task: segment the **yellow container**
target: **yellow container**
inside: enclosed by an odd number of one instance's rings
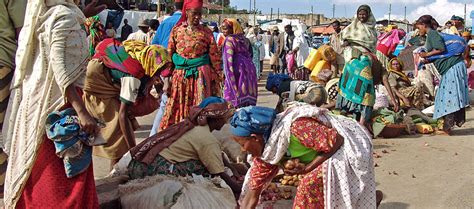
[[[310,52],[309,56],[308,56],[303,65],[308,69],[311,70],[316,66],[317,62],[321,60],[322,59],[321,54],[319,51],[320,50],[312,49]]]
[[[420,123],[415,125],[416,127],[417,132],[423,134],[430,134],[434,132],[434,131],[431,125],[429,125],[424,123]]]
[[[332,62],[332,61],[336,60],[336,53],[335,51],[331,46],[327,45],[322,45],[318,50],[321,54],[322,59],[328,62]]]
[[[320,60],[316,65],[311,72],[310,77],[310,79],[314,81],[315,82],[320,82],[319,78],[318,77],[319,73],[324,69],[330,69],[330,63],[324,60]]]

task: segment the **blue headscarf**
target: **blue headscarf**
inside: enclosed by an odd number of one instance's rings
[[[272,91],[273,86],[274,87],[278,88],[280,85],[282,81],[289,80],[291,79],[288,75],[284,74],[276,74],[270,73],[268,77],[266,85],[266,89],[269,91]]]
[[[231,133],[236,136],[247,137],[252,135],[250,134],[263,134],[265,139],[269,136],[271,130],[272,124],[276,116],[275,110],[271,108],[255,106],[249,106],[240,109],[236,112],[230,122],[231,126]]]
[[[211,96],[206,98],[199,104],[199,108],[204,108],[208,106],[209,104],[218,103],[222,103],[226,102],[225,100],[219,97],[215,97]]]

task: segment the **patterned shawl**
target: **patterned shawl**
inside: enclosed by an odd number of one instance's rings
[[[234,35],[235,34],[242,34],[244,33],[241,26],[237,20],[238,19],[231,18],[227,18],[223,20],[223,24],[229,26],[232,30]]]
[[[376,22],[375,18],[372,13],[370,7],[366,5],[361,5],[358,9],[356,14],[351,24],[342,30],[340,34],[342,41],[348,41],[351,45],[353,44],[364,47],[369,50],[373,53],[375,52],[376,43],[377,41],[377,37],[375,27]],[[357,14],[360,10],[364,10],[368,12],[369,17],[367,22],[363,23],[357,18]]]
[[[226,119],[232,116],[234,109],[231,105],[221,98],[211,97],[207,97],[201,104],[203,105],[191,107],[190,116],[182,121],[169,127],[162,131],[146,139],[141,143],[131,149],[130,151],[132,158],[143,163],[148,164],[152,163],[155,158],[163,149],[167,148],[187,132],[197,126],[203,126],[208,124],[208,119],[216,119],[221,118]]]
[[[149,45],[151,46],[146,46],[140,53],[140,55],[139,60],[144,70],[145,75],[150,76],[148,77],[153,77],[156,73],[159,69],[160,70],[162,75],[164,71],[169,71],[169,68],[163,69],[163,67],[169,63],[171,63],[171,58],[164,47],[157,45]]]
[[[106,36],[103,24],[102,24],[98,15],[94,16],[86,19],[85,23],[84,24],[86,28],[86,30],[89,34],[89,48],[90,56],[92,57],[95,53],[95,48],[99,42],[100,43],[104,38],[105,40]]]
[[[389,71],[387,72],[393,73],[397,75],[404,80],[408,82],[410,82],[410,81],[407,75],[401,71],[392,68],[392,62],[394,61],[398,61],[399,65],[400,65],[400,69],[404,70],[403,69],[403,63],[400,59],[396,58],[393,58],[389,61],[387,69]]]

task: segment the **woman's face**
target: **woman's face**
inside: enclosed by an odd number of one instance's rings
[[[242,151],[245,151],[252,155],[254,157],[259,157],[262,155],[263,147],[263,142],[262,142],[257,139],[262,137],[261,136],[257,136],[243,137],[233,135],[233,136],[230,137],[235,141],[240,144]]]
[[[222,24],[221,27],[222,32],[224,36],[227,36],[233,34],[233,32],[231,28],[228,24]]]
[[[418,28],[420,34],[423,35],[427,33],[427,28],[425,24],[417,24],[417,28]]]
[[[187,16],[187,20],[188,24],[195,26],[199,25],[202,17],[202,10],[198,9],[190,9],[186,11]]]
[[[397,61],[399,60],[395,60],[393,61],[392,61],[391,65],[392,69],[394,69],[398,71],[401,71],[401,67],[399,62]]]
[[[209,119],[208,123],[209,127],[213,130],[217,130],[217,131],[221,130],[223,126],[227,123],[227,119],[223,118],[220,118],[216,119]]]
[[[362,9],[363,10],[359,10],[357,16],[358,20],[362,22],[362,23],[366,23],[368,21],[369,15],[367,11]]]

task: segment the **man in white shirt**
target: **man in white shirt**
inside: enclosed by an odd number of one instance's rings
[[[127,40],[132,40],[141,41],[145,43],[148,43],[148,37],[147,33],[149,29],[149,25],[148,25],[146,20],[141,20],[138,25],[139,29],[138,31],[133,33],[128,36]]]

